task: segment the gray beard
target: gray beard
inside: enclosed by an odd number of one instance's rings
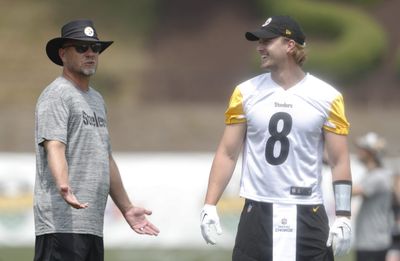
[[[82,69],[81,73],[86,76],[91,76],[95,74],[96,72],[96,68],[91,68],[93,69]]]

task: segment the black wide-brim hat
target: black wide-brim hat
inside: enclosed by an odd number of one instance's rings
[[[59,50],[63,45],[66,41],[73,40],[88,42],[93,42],[100,43],[102,47],[99,53],[101,53],[113,43],[113,41],[100,41],[98,37],[92,21],[90,20],[74,20],[64,25],[61,30],[61,37],[54,38],[48,41],[46,47],[46,51],[47,55],[51,61],[58,65],[63,66],[63,63],[59,55]]]

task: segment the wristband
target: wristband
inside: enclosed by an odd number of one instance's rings
[[[345,216],[351,216],[351,204],[352,188],[352,184],[351,180],[339,180],[333,182],[334,196],[335,199],[336,215]]]

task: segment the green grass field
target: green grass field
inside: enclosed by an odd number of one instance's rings
[[[179,249],[181,250],[173,249],[105,249],[105,260],[108,261],[231,261],[231,251],[229,250],[217,249],[209,247],[212,249]],[[33,248],[0,248],[0,261],[25,261],[33,259]],[[352,261],[352,255],[341,258],[336,258],[335,261]]]

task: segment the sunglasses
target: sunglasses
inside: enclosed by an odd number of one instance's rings
[[[72,47],[74,47],[77,52],[82,54],[83,53],[87,52],[89,48],[95,53],[100,53],[102,47],[101,43],[91,43],[89,44],[72,44],[63,46],[63,48]]]

